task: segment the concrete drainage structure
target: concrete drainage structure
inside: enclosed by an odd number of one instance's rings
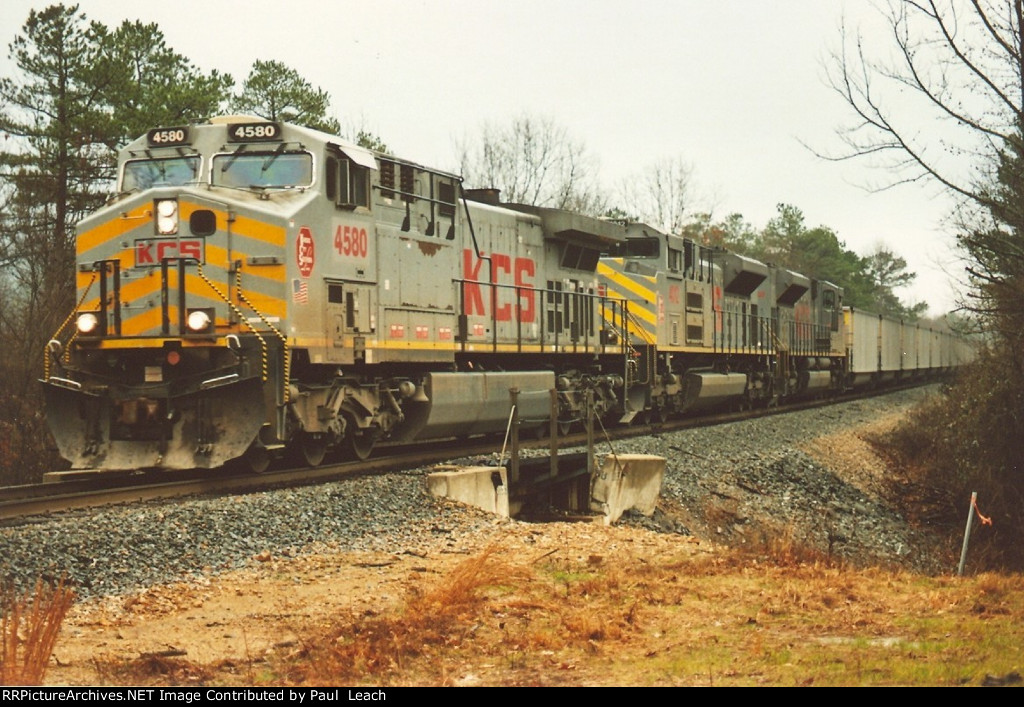
[[[510,482],[511,470],[505,466],[483,466],[447,468],[428,474],[427,480],[429,492],[436,497],[443,497],[480,508],[503,517],[550,515],[552,510],[578,516],[598,514],[607,526],[617,522],[625,511],[634,509],[646,516],[653,515],[659,497],[666,464],[665,457],[638,454],[606,455],[600,468],[592,474],[587,471],[587,454],[561,455],[554,466],[549,458],[519,460],[518,477]]]

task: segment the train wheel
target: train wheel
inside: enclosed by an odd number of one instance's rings
[[[326,435],[314,435],[307,432],[299,432],[294,443],[297,461],[303,462],[310,467],[317,467],[323,462],[328,448],[328,439]]]
[[[354,425],[351,425],[344,438],[343,445],[343,450],[346,457],[357,460],[362,461],[366,460],[371,455],[376,439],[371,430],[363,431],[358,430]]]
[[[249,471],[256,474],[261,474],[267,471],[270,465],[271,457],[269,450],[257,439],[248,448],[241,458],[242,465]]]

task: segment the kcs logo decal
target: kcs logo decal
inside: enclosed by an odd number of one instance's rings
[[[296,241],[296,261],[300,275],[304,278],[309,278],[312,273],[315,263],[315,250],[313,237],[309,228],[304,226],[299,229]]]
[[[201,263],[204,262],[204,240],[199,238],[187,239],[139,239],[134,242],[135,263],[136,267],[160,265],[165,259],[175,259],[184,258],[193,259]]]

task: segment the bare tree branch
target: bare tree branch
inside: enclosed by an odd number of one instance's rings
[[[597,214],[604,210],[606,201],[593,176],[597,172],[595,159],[590,156],[582,142],[572,139],[566,130],[549,118],[522,115],[503,125],[484,123],[478,137],[464,140],[456,146],[460,159],[460,170],[469,186],[501,189],[503,201],[559,208],[571,208],[588,213]]]

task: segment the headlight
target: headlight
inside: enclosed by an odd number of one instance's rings
[[[99,323],[99,319],[96,314],[90,312],[79,314],[76,323],[76,325],[80,333],[87,335],[93,333],[98,329]]]
[[[195,333],[199,333],[208,330],[212,323],[211,315],[205,310],[193,310],[188,315],[186,321],[188,329]]]
[[[157,233],[161,235],[172,235],[177,233],[178,229],[178,206],[176,200],[172,199],[155,200],[156,221]]]

